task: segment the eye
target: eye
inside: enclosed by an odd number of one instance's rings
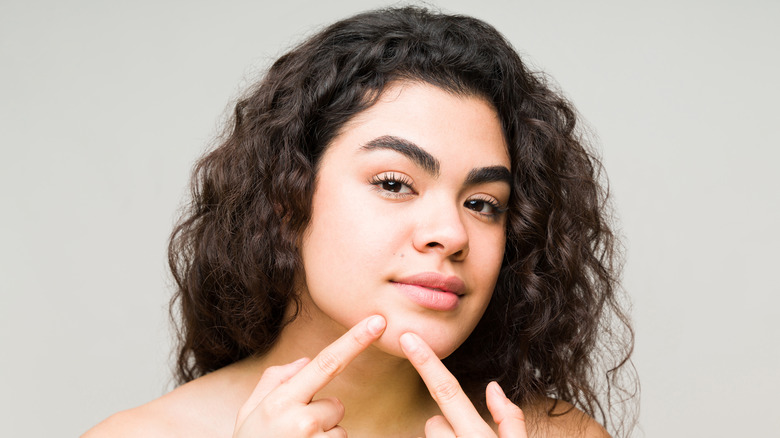
[[[394,173],[385,173],[373,177],[370,182],[374,187],[384,195],[392,197],[400,197],[415,194],[410,181],[405,175],[397,175]]]
[[[389,180],[387,181],[383,181],[378,185],[384,190],[395,193],[402,193],[411,192],[411,190],[408,186],[403,183],[396,181]]]
[[[492,199],[475,198],[467,200],[464,204],[465,207],[476,212],[482,216],[492,219],[498,219],[506,210],[496,200]]]

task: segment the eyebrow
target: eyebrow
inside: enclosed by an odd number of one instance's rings
[[[469,172],[464,185],[469,186],[486,183],[497,182],[504,182],[511,186],[512,178],[510,170],[504,166],[496,165],[498,166],[492,166],[474,169]]]
[[[430,154],[412,142],[402,138],[386,135],[371,140],[361,147],[361,150],[368,151],[379,149],[389,149],[400,153],[408,158],[432,176],[437,177],[440,173],[440,162]]]
[[[432,176],[439,177],[441,164],[436,158],[412,142],[403,138],[387,135],[373,139],[361,147],[360,150],[367,151],[382,149],[392,150],[400,153],[408,158]],[[495,182],[505,182],[511,186],[512,176],[510,171],[506,166],[498,165],[472,169],[467,176],[464,185],[469,186],[486,183]]]

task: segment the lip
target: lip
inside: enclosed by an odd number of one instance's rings
[[[426,272],[401,278],[393,281],[395,283],[419,286],[430,289],[438,289],[442,291],[452,293],[459,296],[462,295],[465,288],[465,284],[461,279],[456,276],[448,276],[434,272]]]
[[[455,276],[448,276],[433,272],[427,272],[409,276],[391,281],[404,295],[412,301],[421,306],[432,310],[443,311],[453,310],[458,307],[460,297],[463,295],[465,288],[465,283],[459,278]]]

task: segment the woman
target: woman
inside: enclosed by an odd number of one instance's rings
[[[597,181],[596,161],[576,136],[574,110],[536,74],[529,73],[513,49],[494,28],[473,18],[435,14],[414,7],[363,13],[330,26],[278,60],[263,79],[236,107],[233,126],[223,143],[199,162],[194,175],[192,205],[170,240],[170,264],[179,289],[172,305],[181,318],[178,376],[183,385],[156,401],[111,417],[86,435],[166,436],[502,436],[607,436],[595,417],[619,432],[620,421],[611,418],[618,373],[630,355],[631,332],[617,303],[612,234],[605,222],[604,197]],[[606,393],[600,393],[599,377],[606,375]],[[629,338],[621,344],[616,323]]]

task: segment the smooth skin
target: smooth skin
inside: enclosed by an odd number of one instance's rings
[[[419,436],[527,436],[551,437],[606,437],[596,422],[566,404],[552,416],[546,415],[552,404],[545,399],[523,406],[524,415],[492,384],[487,387],[488,412],[478,412],[439,359],[449,356],[473,331],[490,300],[501,265],[505,243],[505,214],[501,213],[510,196],[509,172],[510,162],[498,116],[488,102],[476,96],[456,95],[426,83],[402,82],[389,85],[378,102],[349,121],[323,154],[318,171],[310,223],[300,242],[304,268],[296,285],[300,307],[290,306],[289,321],[270,350],[204,375],[145,405],[112,416],[85,435],[91,437],[198,437],[333,436],[404,438]],[[407,296],[396,284],[421,272],[457,278],[464,284],[454,309],[429,309]]]
[[[489,304],[504,256],[506,214],[502,211],[510,199],[511,162],[498,115],[489,102],[479,97],[457,95],[423,82],[400,82],[389,84],[375,104],[353,117],[327,147],[320,160],[312,202],[312,216],[300,244],[304,280],[299,286],[304,314],[310,317],[309,332],[330,333],[326,346],[364,318],[376,314],[386,317],[389,328],[374,346],[388,354],[403,358],[398,340],[404,332],[413,332],[424,338],[440,358],[447,357],[468,338]],[[444,311],[425,309],[400,292],[395,283],[424,272],[459,278],[465,286],[456,308]]]
[[[310,361],[306,357],[282,366],[268,368],[247,401],[239,411],[233,438],[246,438],[263,436],[316,437],[347,437],[347,432],[338,425],[345,413],[344,407],[336,397],[313,400],[314,396],[340,373],[364,350],[381,336],[386,327],[386,319],[377,315],[363,320]],[[488,408],[498,429],[498,436],[482,418],[456,380],[426,343],[414,333],[404,333],[400,339],[401,348],[422,378],[443,414],[431,417],[425,424],[425,438],[464,437],[527,438],[524,413],[507,398],[498,384],[492,381],[486,392]]]

